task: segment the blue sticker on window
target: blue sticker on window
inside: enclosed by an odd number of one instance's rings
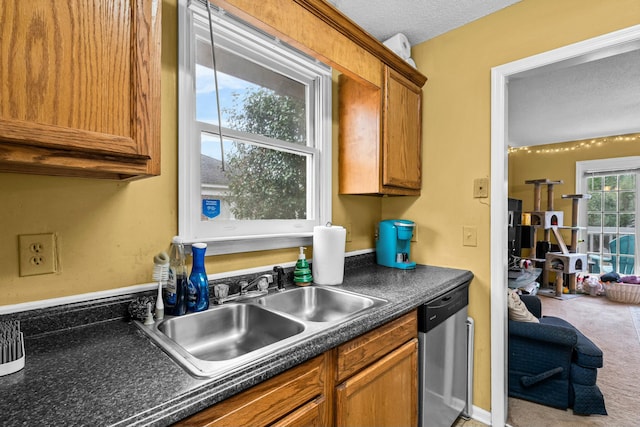
[[[202,213],[205,217],[210,218],[214,218],[220,215],[220,200],[214,199],[203,199],[202,202]]]

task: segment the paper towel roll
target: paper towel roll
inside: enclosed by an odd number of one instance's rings
[[[398,33],[382,43],[402,58],[406,60],[406,59],[411,57],[411,46],[406,36],[402,33]]]
[[[340,226],[329,225],[325,226],[315,226],[313,233],[313,248],[312,267],[313,283],[321,285],[337,285],[342,283],[344,270],[344,260],[346,236],[346,229]]]

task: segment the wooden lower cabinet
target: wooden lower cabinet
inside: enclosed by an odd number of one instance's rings
[[[322,397],[324,393],[326,375],[325,370],[326,354],[323,354],[245,391],[208,408],[176,424],[182,426],[266,426],[270,425],[291,426],[304,425],[313,420],[318,425],[325,425],[326,404],[317,401],[318,397]]]
[[[337,427],[356,426],[396,427],[401,426],[417,426],[417,339],[414,339],[404,345],[339,385],[336,391],[335,419]]]
[[[417,311],[414,311],[328,351],[323,354],[177,423],[178,426],[275,426],[282,427],[333,426],[382,427],[386,426],[403,427],[417,427],[418,371]]]
[[[334,425],[338,427],[346,426],[375,427],[393,426],[398,427],[409,427],[417,425],[418,413],[418,368],[417,311],[415,310],[403,316],[338,347],[337,352],[335,383]]]
[[[417,312],[414,311],[388,323],[376,329],[351,340],[341,345],[337,349],[337,368],[336,381],[340,382],[354,374],[410,340],[417,337]]]

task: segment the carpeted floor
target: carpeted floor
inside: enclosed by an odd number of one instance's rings
[[[586,295],[582,297],[563,300],[541,296],[543,315],[549,315],[563,318],[573,324],[602,349],[604,354],[604,367],[598,370],[598,384],[604,396],[608,415],[575,416],[571,409],[565,411],[514,398],[509,398],[509,406],[508,423],[514,427],[611,427],[635,427],[640,426],[640,307],[610,301],[605,297],[594,297]]]

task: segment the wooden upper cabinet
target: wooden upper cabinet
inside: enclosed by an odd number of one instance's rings
[[[339,193],[344,194],[420,195],[421,183],[421,105],[422,89],[386,65],[381,67],[384,74],[382,89],[342,74],[339,80],[339,105],[340,111],[339,136],[340,140],[339,155]]]
[[[421,89],[413,84],[389,67],[385,67],[385,95],[383,104],[382,147],[383,154],[382,179],[383,189],[390,186],[394,188],[402,188],[407,190],[407,194],[411,194],[412,190],[416,190],[418,196],[421,185]]]
[[[161,0],[74,0],[55,2],[26,2],[19,0],[3,0],[0,16],[0,165],[0,171],[68,176],[127,179],[160,174],[160,82]]]

